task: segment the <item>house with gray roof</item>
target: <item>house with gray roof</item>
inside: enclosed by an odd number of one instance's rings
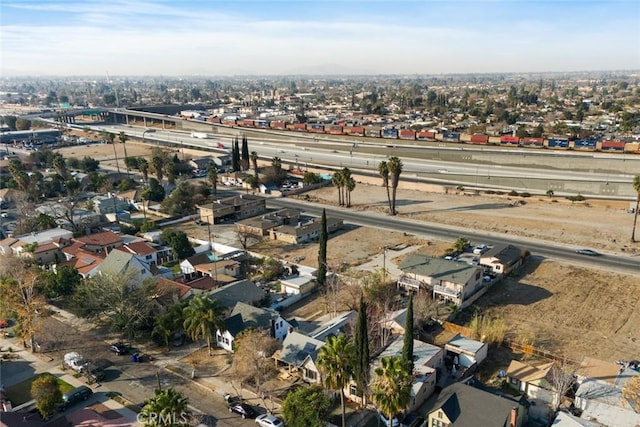
[[[127,274],[136,274],[141,282],[146,279],[154,275],[151,270],[151,266],[142,261],[136,256],[132,254],[117,250],[112,250],[102,262],[99,266],[99,273],[102,274],[122,275]]]
[[[442,390],[434,407],[428,414],[427,426],[468,427],[522,427],[525,409],[518,401],[496,395],[464,383],[455,383]]]
[[[449,354],[454,354],[458,360],[457,364],[465,369],[481,363],[488,356],[488,344],[465,337],[457,333],[449,342],[445,344],[445,351]]]
[[[324,345],[324,342],[308,336],[296,331],[292,331],[286,337],[283,342],[282,349],[274,353],[273,357],[277,367],[284,367],[289,373],[300,372],[302,379],[306,382],[314,384],[320,384],[321,380],[320,374],[316,364],[319,349]]]
[[[434,300],[447,301],[463,308],[473,302],[469,298],[486,287],[483,281],[483,268],[454,261],[417,254],[410,254],[398,267],[402,272],[397,285],[414,291],[425,289],[431,292]]]
[[[270,336],[282,342],[293,326],[277,312],[275,311],[253,306],[242,302],[238,302],[233,309],[230,315],[225,320],[225,332],[216,331],[216,341],[218,346],[232,352],[233,350],[233,342],[238,335],[243,331],[249,328],[268,331]]]
[[[212,290],[209,294],[210,298],[216,299],[225,307],[230,310],[234,308],[239,301],[250,305],[256,304],[265,297],[266,292],[261,289],[249,280],[240,280]]]
[[[480,256],[479,264],[497,274],[507,275],[513,270],[521,266],[524,262],[529,254],[528,251],[510,244],[506,245],[496,245]]]

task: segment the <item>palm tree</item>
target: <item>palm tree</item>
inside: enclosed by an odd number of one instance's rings
[[[385,161],[381,161],[378,166],[378,174],[382,177],[383,181],[383,185],[386,189],[388,202],[390,213],[392,212],[391,200],[389,188],[389,172],[388,163]]]
[[[171,347],[170,343],[171,337],[174,331],[174,322],[171,316],[167,314],[156,318],[156,319],[151,335],[153,337],[157,337],[163,340],[168,349]]]
[[[391,179],[392,193],[392,210],[391,208],[392,215],[396,215],[396,194],[400,176],[402,172],[403,166],[402,161],[398,157],[394,156],[388,159],[388,168]]]
[[[188,306],[184,308],[184,315],[185,319],[183,324],[186,334],[194,341],[201,338],[206,338],[208,350],[210,357],[212,354],[211,338],[215,337],[217,331],[226,331],[222,315],[223,309],[218,301],[201,294],[194,297],[190,302]]]
[[[214,196],[217,196],[217,186],[218,176],[216,167],[215,163],[211,162],[210,161],[207,173],[207,179],[211,185]]]
[[[157,155],[154,155],[151,160],[151,166],[156,175],[157,178],[160,183],[162,182],[164,166],[164,160],[161,156]]]
[[[372,383],[372,392],[371,397],[374,403],[383,415],[390,421],[407,407],[411,399],[411,377],[406,368],[406,365],[401,356],[394,356],[390,357],[382,357],[380,366],[375,368],[374,373],[375,377]]]
[[[61,177],[66,179],[67,175],[66,161],[62,155],[58,153],[57,153],[53,156],[52,163],[52,164],[56,171]]]
[[[319,350],[317,361],[318,367],[323,377],[323,382],[328,389],[340,392],[342,413],[342,426],[345,427],[346,423],[345,416],[345,402],[344,389],[347,385],[351,376],[353,363],[354,348],[348,337],[343,334],[336,336],[330,336],[325,343]]]
[[[631,241],[635,243],[635,233],[637,222],[638,215],[638,211],[640,207],[640,174],[634,177],[632,185],[634,189],[637,194],[636,201],[636,205],[634,213],[634,217],[632,234]]]
[[[149,163],[145,158],[141,157],[140,156],[137,160],[138,169],[139,169],[143,176],[143,179],[145,183],[147,182],[148,178],[149,167]]]
[[[124,131],[121,131],[118,136],[120,141],[123,145],[123,147],[125,159],[128,157],[126,149],[126,142],[129,138],[128,137]],[[127,176],[130,177],[130,170],[129,165],[125,162],[126,167],[127,171]]]
[[[344,189],[343,194],[343,205],[349,207],[351,206],[350,193],[355,187],[355,181],[352,177],[352,171],[346,167],[342,169],[342,185]],[[350,186],[353,184],[353,187]]]
[[[258,178],[258,169],[257,162],[259,157],[256,151],[252,151],[250,154],[250,159],[252,164],[253,170],[254,168],[254,174],[257,181]]]
[[[144,426],[155,427],[172,427],[180,425],[186,425],[192,417],[191,412],[188,406],[188,399],[173,388],[170,387],[164,390],[156,390],[154,397],[149,400],[140,413],[140,417]]]
[[[120,175],[119,163],[117,153],[116,147],[114,143],[115,139],[115,134],[106,131],[102,131],[102,135],[104,139],[108,140],[109,143],[113,145],[114,154],[115,162],[116,160],[116,165],[118,176]]]
[[[342,192],[343,180],[343,176],[342,171],[338,171],[336,172],[335,172],[332,178],[332,184],[338,189],[338,193],[339,205],[342,206],[343,204]]]
[[[276,156],[272,158],[272,167],[277,170],[279,171],[282,167],[282,160],[278,157]]]

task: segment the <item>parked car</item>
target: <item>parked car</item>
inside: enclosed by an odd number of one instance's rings
[[[103,369],[91,363],[86,363],[83,367],[81,371],[82,373],[87,379],[90,384],[96,383],[101,381],[105,379],[105,373]]]
[[[265,414],[261,415],[260,415],[255,419],[255,423],[261,427],[284,427],[284,423],[282,421],[275,417],[271,415]]]
[[[87,362],[84,359],[79,353],[75,352],[71,352],[64,355],[63,362],[64,367],[70,368],[80,373]]]
[[[122,355],[126,354],[128,352],[128,348],[122,343],[120,342],[116,342],[109,347],[109,350],[119,356]]]
[[[488,251],[488,246],[484,244],[480,244],[480,245],[475,246],[473,250],[473,253],[477,255],[480,255]]]
[[[602,254],[594,250],[590,249],[579,249],[575,251],[577,252],[576,253],[584,255],[593,256],[601,256]]]
[[[382,424],[387,427],[399,427],[401,426],[400,422],[398,418],[394,417],[390,420],[388,420],[379,410],[378,412],[379,418]]]
[[[227,402],[229,411],[230,412],[239,414],[244,419],[249,418],[253,418],[257,415],[254,409],[249,405],[243,402],[241,398],[237,397],[233,397],[229,395],[224,395]]]
[[[82,400],[86,400],[94,393],[89,387],[85,386],[80,386],[63,395],[61,403],[58,408],[60,411],[64,411],[70,406]]]

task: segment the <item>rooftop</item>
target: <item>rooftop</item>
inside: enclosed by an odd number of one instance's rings
[[[482,272],[482,268],[444,259],[430,257],[418,254],[410,254],[398,267],[401,271],[415,274],[443,281],[460,284],[466,284],[475,277],[478,272]]]

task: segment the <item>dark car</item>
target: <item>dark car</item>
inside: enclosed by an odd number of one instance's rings
[[[236,413],[242,416],[242,418],[255,418],[257,414],[253,408],[249,405],[245,403],[240,397],[236,396],[232,396],[226,393],[224,397],[228,405],[229,412]]]
[[[93,393],[93,392],[89,387],[85,386],[80,386],[63,395],[62,402],[58,407],[60,411],[63,411],[73,404],[83,400],[87,400]]]
[[[590,249],[580,249],[576,250],[576,253],[584,255],[593,256],[600,256],[602,255],[598,252],[594,250]]]
[[[87,363],[82,369],[81,372],[87,379],[90,384],[96,383],[104,380],[106,375],[104,369],[95,365],[91,363]]]
[[[114,353],[120,356],[125,354],[128,352],[128,348],[122,343],[118,342],[110,346],[109,350]]]

